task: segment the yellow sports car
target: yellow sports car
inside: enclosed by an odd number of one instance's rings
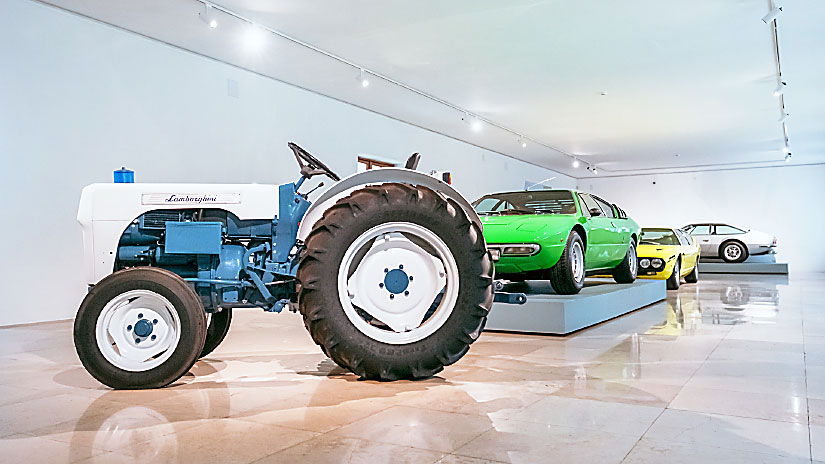
[[[697,264],[700,252],[699,245],[694,238],[678,229],[662,228],[642,228],[640,241],[637,249],[638,263],[638,278],[667,280],[667,289],[674,290],[679,288],[682,276],[687,283],[696,283],[698,279],[698,269]]]

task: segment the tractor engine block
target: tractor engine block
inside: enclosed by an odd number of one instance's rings
[[[273,220],[240,220],[235,215],[222,210],[208,209],[188,209],[184,210],[157,210],[144,213],[131,223],[120,237],[114,271],[137,266],[155,266],[174,272],[192,284],[208,312],[213,312],[219,308],[250,307],[268,307],[274,301],[288,299],[294,292],[294,282],[290,285],[273,285],[262,294],[261,286],[277,280],[284,284],[294,280],[291,275],[281,275],[266,267],[267,258],[272,250],[273,235],[278,223],[277,218]]]

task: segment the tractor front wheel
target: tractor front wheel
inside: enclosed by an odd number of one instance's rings
[[[163,387],[179,379],[193,366],[203,348],[206,331],[205,311],[199,297],[181,277],[167,270],[151,267],[136,267],[115,272],[102,280],[91,289],[80,306],[74,325],[74,342],[80,360],[89,373],[102,383],[116,389],[139,389]]]
[[[425,187],[389,183],[357,190],[327,210],[307,238],[297,272],[300,312],[313,339],[338,364],[367,379],[389,380],[430,377],[461,358],[482,332],[493,298],[493,272],[492,263],[479,226],[470,220],[458,204]]]
[[[232,317],[232,308],[224,308],[219,311],[207,315],[207,329],[204,346],[200,354],[200,358],[207,356],[219,346],[225,338],[229,329]]]

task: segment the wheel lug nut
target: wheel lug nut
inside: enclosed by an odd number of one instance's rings
[[[157,324],[158,322],[157,318],[156,320],[155,318],[152,322],[153,324]]]
[[[143,314],[141,313],[139,313],[137,317],[140,319],[143,318]]]
[[[384,286],[384,284],[383,283],[379,283],[379,288],[383,288]]]
[[[394,296],[394,294],[390,294],[390,298],[391,300],[394,299],[395,294]]]
[[[403,264],[400,264],[398,268],[401,269],[403,269],[404,268]]]
[[[130,325],[127,326],[127,331],[131,331],[132,330],[132,326]]]
[[[386,267],[384,270],[384,273],[388,273],[389,271],[388,267],[387,269]]]
[[[413,276],[409,276],[409,280],[412,281],[413,281]]]
[[[410,295],[409,294],[409,291],[405,291],[404,294],[406,296]]]
[[[135,339],[135,343],[140,343],[141,339]]]
[[[155,340],[156,339],[156,335],[152,335],[151,338],[151,340]]]

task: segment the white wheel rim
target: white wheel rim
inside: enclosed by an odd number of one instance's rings
[[[428,229],[420,225],[406,222],[391,222],[374,227],[360,235],[346,250],[338,274],[338,294],[346,315],[356,328],[372,339],[389,344],[405,344],[422,340],[437,331],[449,318],[457,302],[459,286],[458,268],[454,257],[444,241]],[[430,246],[435,253],[430,253],[407,237],[414,236]],[[352,275],[348,276],[350,268],[359,254],[363,255]],[[433,313],[427,317],[437,298],[443,292],[441,300]]]
[[[571,252],[572,270],[573,276],[575,281],[578,282],[582,280],[584,273],[584,256],[582,248],[580,242],[574,241],[571,248]]]
[[[741,255],[741,250],[739,246],[735,244],[731,244],[725,247],[725,254],[727,258],[732,259],[736,259],[740,257]]]
[[[134,372],[147,371],[160,365],[170,358],[180,341],[181,325],[177,312],[172,304],[160,294],[147,290],[132,290],[119,295],[108,302],[99,315],[96,326],[96,339],[98,347],[106,360],[119,369]]]
[[[630,273],[634,278],[637,274],[637,256],[635,250],[635,244],[631,241],[628,252]]]

